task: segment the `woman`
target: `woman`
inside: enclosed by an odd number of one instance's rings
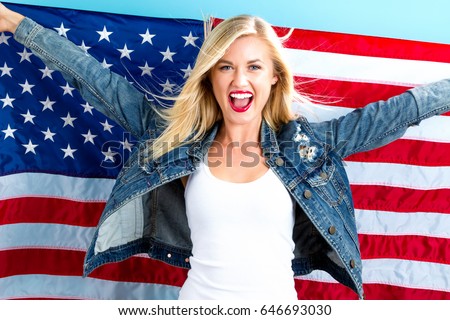
[[[50,68],[61,70],[67,81],[77,88],[88,102],[120,124],[141,140],[118,177],[86,256],[85,275],[104,263],[122,260],[138,253],[148,253],[150,257],[181,267],[190,268],[187,279],[180,292],[180,299],[296,299],[293,276],[309,273],[316,269],[326,270],[336,279],[351,288],[362,298],[361,261],[349,183],[341,159],[354,153],[373,149],[399,138],[409,126],[418,124],[422,119],[450,110],[450,82],[446,80],[411,90],[387,101],[370,104],[343,117],[325,122],[311,124],[301,117],[296,118],[290,113],[292,101],[295,97],[292,74],[281,56],[281,44],[270,26],[260,18],[245,16],[232,17],[218,25],[205,40],[193,70],[173,108],[165,112],[156,110],[145,96],[121,77],[112,73],[65,38],[0,5],[0,31],[13,31],[16,40],[28,47]]]

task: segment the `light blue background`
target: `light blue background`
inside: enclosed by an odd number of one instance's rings
[[[226,18],[233,15],[244,13],[259,15],[275,25],[327,31],[380,36],[445,43],[450,44],[450,0],[444,0],[345,0],[248,0],[227,0],[223,1],[203,0],[45,0],[17,1],[11,0],[7,2],[98,11],[159,17],[202,19],[203,15],[211,15],[222,18]]]

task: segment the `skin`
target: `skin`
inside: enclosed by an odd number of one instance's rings
[[[7,8],[1,3],[0,4],[0,32],[9,32],[13,33],[16,31],[17,27],[19,24],[24,18],[24,16]]]
[[[212,69],[210,78],[215,96],[223,115],[223,123],[208,154],[209,166],[213,175],[222,180],[239,183],[249,182],[257,179],[263,175],[268,169],[264,162],[259,144],[260,130],[262,119],[262,112],[268,100],[272,87],[278,79],[274,73],[273,64],[266,43],[255,36],[245,36],[234,41],[225,54]],[[234,107],[233,100],[229,97],[234,93],[252,95],[250,105],[242,109]]]

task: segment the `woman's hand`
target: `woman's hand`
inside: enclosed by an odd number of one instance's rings
[[[9,32],[13,33],[16,31],[17,27],[24,18],[24,16],[18,13],[7,8],[1,3],[0,4],[0,32]]]

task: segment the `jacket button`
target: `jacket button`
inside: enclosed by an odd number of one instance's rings
[[[305,190],[303,194],[306,199],[310,199],[312,196],[312,192],[309,190]]]
[[[355,268],[356,264],[354,259],[351,259],[350,262],[350,266],[352,269]]]
[[[284,165],[284,160],[282,158],[278,157],[279,158],[276,158],[275,162],[277,166],[281,166]]]
[[[328,231],[330,235],[334,235],[336,231],[336,230],[335,226],[330,226],[328,230]]]
[[[168,253],[167,256],[169,258],[173,257],[172,256],[171,253]]]
[[[326,178],[327,180],[328,176],[326,172],[321,172],[320,175],[321,178],[325,180]]]

